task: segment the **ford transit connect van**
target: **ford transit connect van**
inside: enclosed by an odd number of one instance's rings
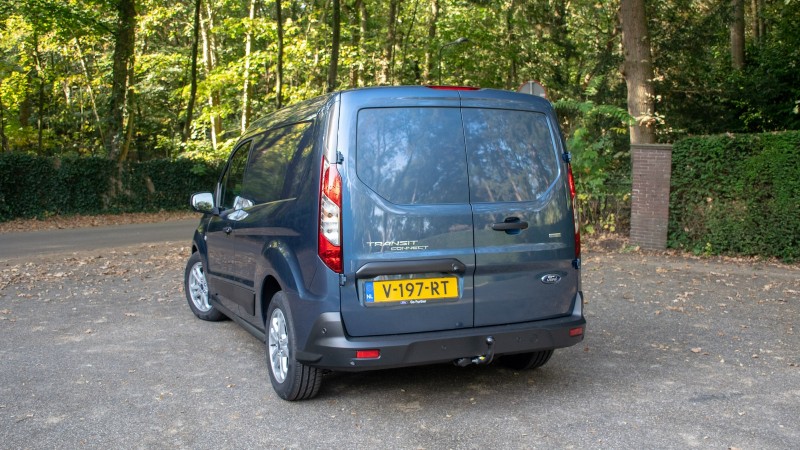
[[[580,277],[580,239],[576,224],[574,185],[569,161],[551,104],[540,97],[497,90],[447,87],[378,87],[339,92],[287,107],[255,123],[235,146],[214,193],[194,194],[192,206],[204,214],[195,233],[185,279],[186,296],[193,313],[203,320],[232,319],[266,343],[268,372],[275,391],[286,400],[308,399],[318,394],[324,370],[358,371],[447,362],[463,366],[498,361],[519,370],[545,365],[555,349],[574,345],[583,339],[585,324]]]

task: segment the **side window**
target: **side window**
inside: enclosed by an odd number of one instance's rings
[[[549,190],[559,175],[559,160],[554,144],[552,133],[544,114],[525,111],[474,109],[465,108],[463,112],[469,168],[471,200],[475,202],[519,202],[534,201]]]
[[[276,129],[265,133],[255,146],[252,156],[249,162],[245,182],[244,195],[256,204],[266,203],[295,197],[299,189],[306,180],[311,161],[313,127],[309,121]]]
[[[225,210],[234,208],[237,198],[242,195],[244,176],[244,171],[251,143],[252,142],[248,141],[237,148],[231,158],[225,173],[221,184],[220,207]]]

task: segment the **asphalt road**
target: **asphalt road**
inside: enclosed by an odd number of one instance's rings
[[[290,404],[273,394],[267,376],[263,344],[231,322],[207,323],[193,317],[181,291],[183,265],[188,253],[188,238],[175,241],[11,257],[0,257],[0,447],[5,448],[455,448],[688,448],[797,449],[800,442],[800,339],[798,335],[800,272],[798,267],[728,260],[708,260],[656,254],[587,252],[584,259],[584,287],[587,297],[588,332],[584,343],[558,352],[544,368],[520,373],[496,366],[460,368],[444,365],[355,374],[326,374],[318,399]]]
[[[141,244],[172,241],[179,242],[191,242],[194,228],[198,225],[200,214],[196,219],[173,221],[151,224],[134,224],[119,226],[95,227],[58,230],[49,230],[29,232],[0,233],[0,259],[57,253],[98,249],[103,248],[131,246]]]

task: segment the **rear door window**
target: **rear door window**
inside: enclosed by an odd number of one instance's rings
[[[381,197],[395,204],[449,204],[469,202],[468,184],[463,132],[460,108],[415,107],[411,108],[384,108],[364,109],[358,112],[356,162],[358,178]]]
[[[540,113],[524,111],[464,108],[463,113],[472,203],[517,202],[536,201],[550,189],[558,178],[559,164],[552,133],[545,115]]]

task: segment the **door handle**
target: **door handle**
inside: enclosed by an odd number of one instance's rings
[[[492,229],[496,231],[501,231],[510,232],[523,230],[528,228],[529,226],[528,222],[522,221],[516,217],[509,217],[503,222],[492,224]]]
[[[234,229],[230,226],[227,226],[223,228],[223,233],[224,231],[226,235],[229,235],[233,230]]]

